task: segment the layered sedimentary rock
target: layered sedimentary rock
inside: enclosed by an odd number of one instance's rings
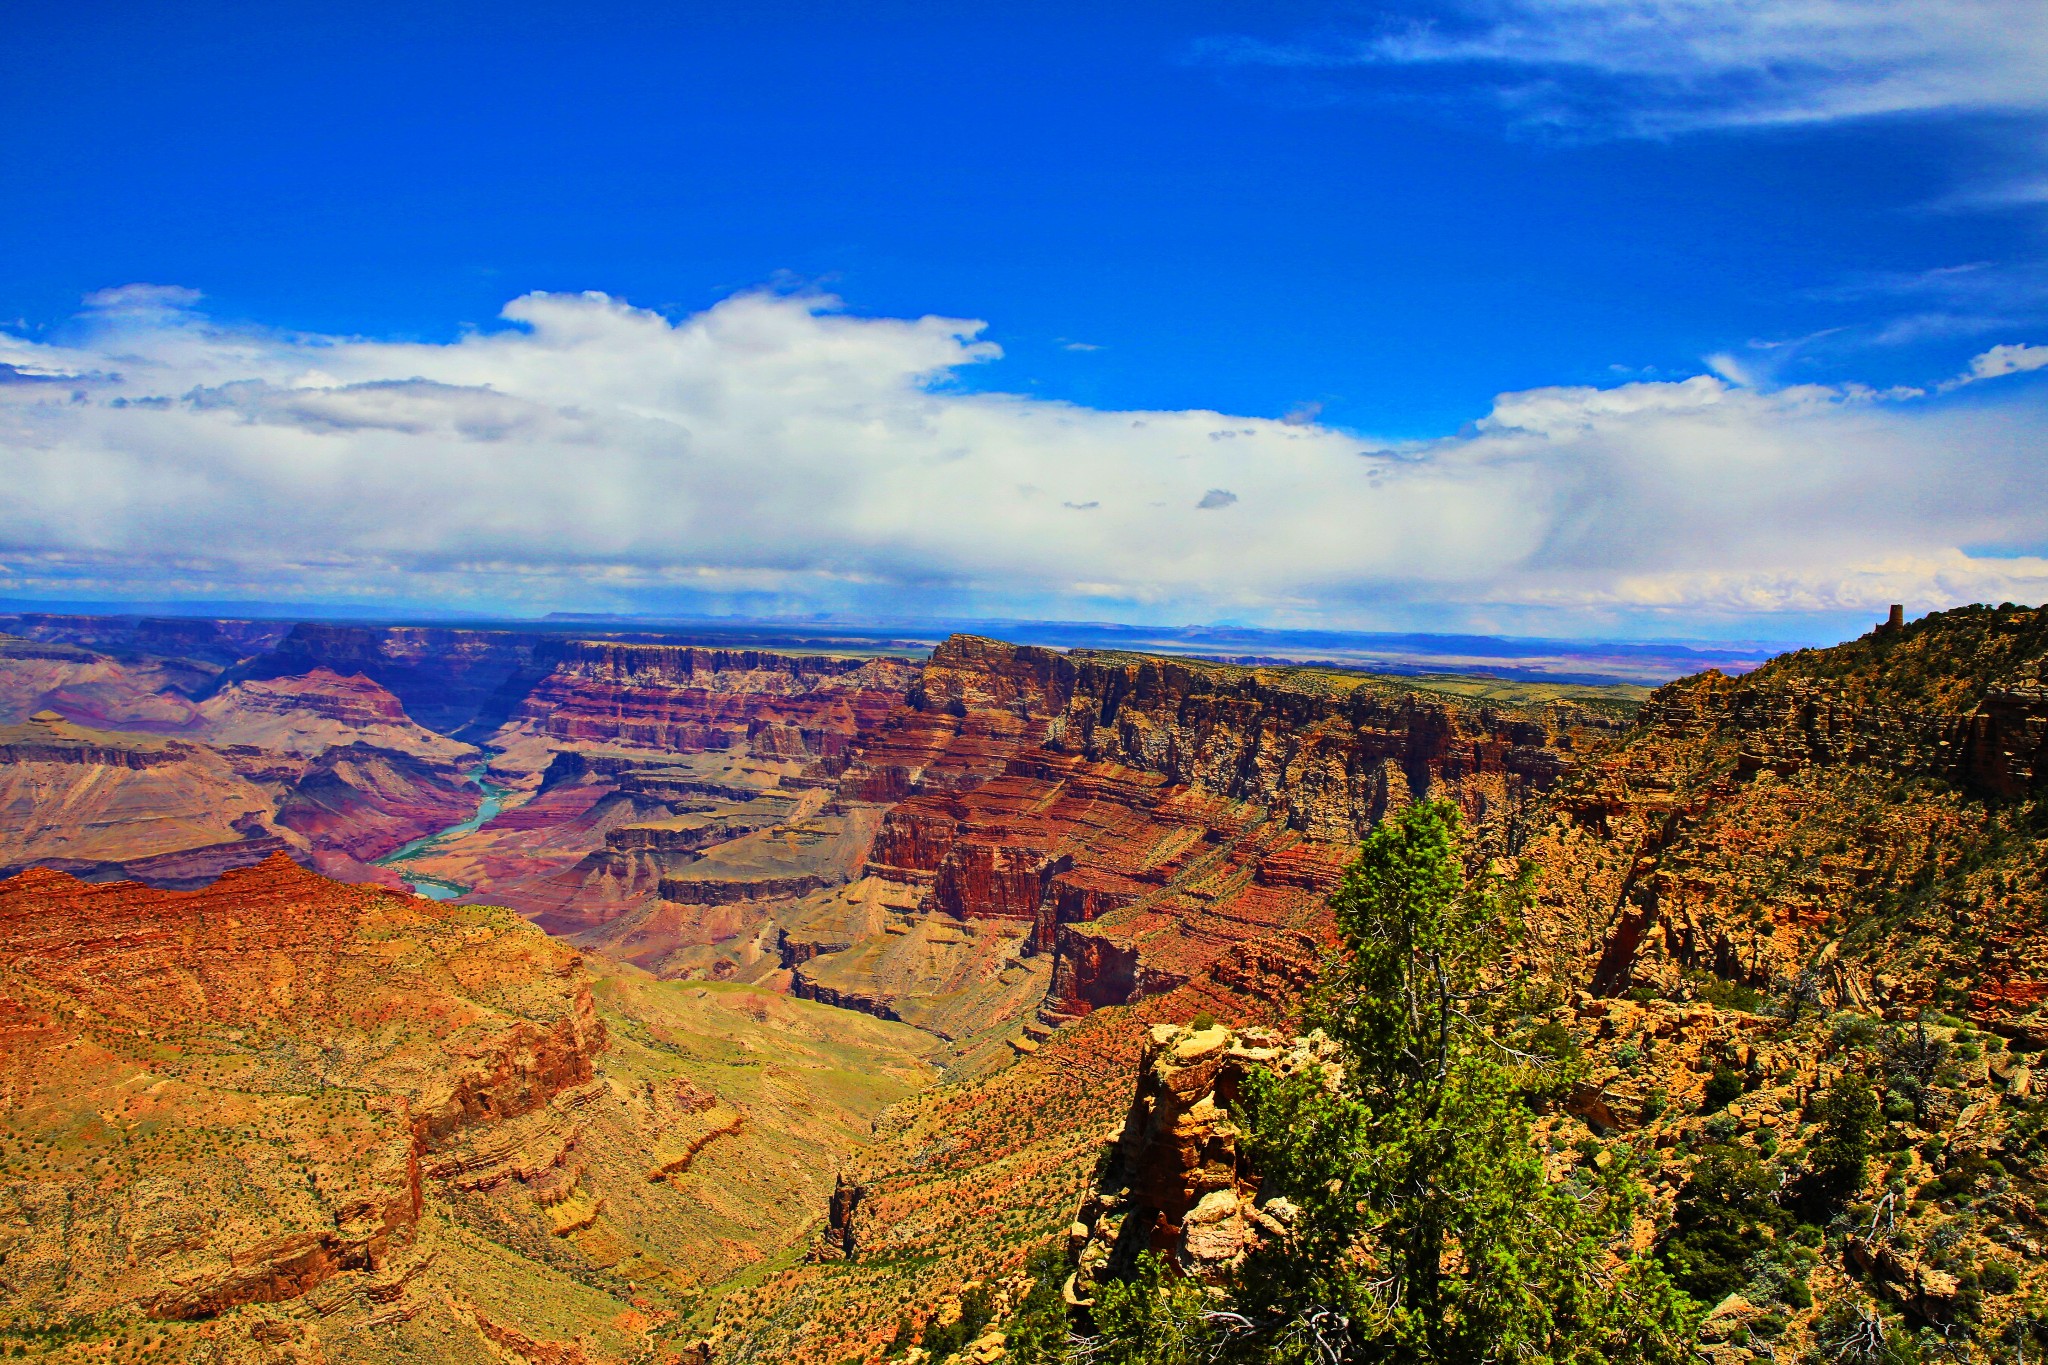
[[[184,732],[217,745],[243,745],[282,755],[312,757],[337,744],[363,744],[449,765],[475,756],[475,749],[416,725],[393,694],[363,675],[341,675],[318,667],[304,675],[234,683],[196,705],[193,722]]]
[[[0,631],[34,640],[83,646],[92,650],[190,660],[225,666],[270,648],[286,635],[290,627],[285,622],[222,618],[70,615],[50,613],[0,614]]]
[[[484,828],[437,846],[418,868],[522,910],[551,931],[668,972],[752,978],[777,969],[772,909],[856,876],[876,818],[871,810],[825,808],[850,745],[903,698],[916,665],[893,661],[637,643],[554,641],[542,648],[512,718],[492,734],[492,776],[516,789],[507,813]]]
[[[327,748],[314,759],[276,804],[276,823],[305,837],[312,846],[367,863],[414,839],[462,820],[477,808],[477,792],[453,765],[356,741]]]
[[[577,956],[504,911],[442,904],[326,881],[279,859],[189,894],[81,882],[39,870],[0,884],[0,1322],[0,1340],[53,1360],[494,1359],[578,1359],[597,1365],[702,1358],[675,1329],[680,1314],[770,1252],[796,1242],[881,1107],[930,1082],[923,1034],[765,992],[694,989],[627,973],[593,982]]]
[[[479,721],[495,722],[518,691],[515,679],[530,675],[535,650],[548,641],[548,636],[521,632],[409,626],[377,627],[304,622],[294,625],[271,651],[250,659],[223,675],[223,683],[292,677],[323,669],[345,676],[361,674],[398,696],[408,716],[429,728],[446,734]]]
[[[902,710],[863,743],[839,781],[842,802],[893,801],[867,861],[867,874],[920,890],[926,912],[1017,924],[1023,951],[1054,957],[1045,1017],[1067,1018],[1177,987],[1243,941],[1310,934],[1356,838],[1390,808],[1426,796],[1451,796],[1479,820],[1511,820],[1620,723],[1579,706],[1479,706],[1357,675],[1039,649],[956,635],[937,649]],[[798,987],[819,968],[798,966]]]
[[[12,1157],[0,1209],[10,1242],[6,1323],[60,1322],[131,1304],[158,1318],[203,1318],[243,1304],[297,1298],[343,1270],[377,1270],[406,1251],[421,1213],[420,1160],[474,1124],[513,1118],[588,1080],[604,1038],[574,956],[503,915],[440,908],[406,897],[327,882],[279,856],[193,893],[86,883],[40,870],[0,883],[0,1063],[11,1151],[43,1154],[33,1181]],[[119,1126],[122,1180],[104,1179],[107,1123]]]
[[[162,885],[190,885],[209,881],[227,869],[256,863],[284,847],[271,820],[271,798],[266,791],[237,772],[229,760],[203,746],[151,736],[91,730],[65,722],[55,712],[41,712],[24,725],[0,727],[0,868],[10,872],[33,866],[57,867],[93,877],[143,877]]]
[[[1257,669],[1187,660],[1077,650],[1067,653],[955,635],[935,651],[921,679],[923,705],[940,709],[995,709],[1039,723],[1044,747],[1147,771],[1200,791],[1269,808],[1292,827],[1321,840],[1353,841],[1392,805],[1458,790],[1492,778],[1508,798],[1546,789],[1570,766],[1572,752],[1621,731],[1621,721],[1569,703],[1539,708],[1474,706],[1363,675],[1300,669]]]
[[[1676,993],[1697,977],[1766,989],[1787,980],[1828,999],[1900,1009],[1918,1001],[1976,999],[1990,1018],[2023,1027],[2048,989],[2035,965],[2044,944],[2024,910],[2040,876],[2024,854],[2044,717],[2037,680],[2048,646],[2048,612],[1978,608],[1937,616],[1825,651],[1790,654],[1739,680],[1711,673],[1660,688],[1626,741],[1587,765],[1557,793],[1555,818],[1529,848],[1550,869],[1531,951],[1548,956],[1556,973],[1606,996],[1641,988]]]
[[[70,644],[37,641],[0,635],[0,724],[19,724],[37,711],[54,710],[66,718],[97,729],[179,732],[191,726],[197,711],[187,693],[205,688],[212,674],[173,662],[134,658],[121,659]]]
[[[154,714],[156,734],[87,729],[47,709],[20,726],[0,726],[0,807],[9,817],[0,833],[0,870],[49,865],[96,880],[124,878],[162,887],[192,887],[281,851],[354,881],[385,877],[367,863],[408,841],[462,819],[476,808],[476,792],[460,775],[471,749],[410,723],[389,694],[364,680],[317,673],[304,678],[235,685],[201,704],[179,703],[178,714]]]
[[[543,646],[534,662],[548,670],[511,712],[512,721],[557,741],[681,753],[745,746],[764,757],[793,759],[830,758],[844,754],[857,734],[875,725],[901,698],[915,674],[915,666],[899,661],[602,641],[567,641]]]

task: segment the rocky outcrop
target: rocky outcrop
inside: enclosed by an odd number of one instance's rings
[[[845,1259],[853,1259],[858,1247],[855,1220],[865,1189],[842,1170],[836,1178],[835,1187],[829,1201],[824,1247]]]
[[[879,992],[871,993],[843,990],[817,981],[799,964],[792,973],[790,992],[796,997],[863,1013],[886,1020],[901,1020],[901,1013]]]
[[[380,1271],[408,1251],[422,1212],[422,1158],[468,1133],[536,1110],[590,1078],[606,1038],[575,956],[511,918],[328,881],[279,856],[189,893],[125,884],[93,885],[41,870],[0,882],[0,1084],[11,1100],[0,1120],[12,1141],[48,1142],[65,1112],[122,1114],[124,1158],[134,1177],[105,1183],[90,1155],[97,1137],[81,1132],[77,1152],[46,1164],[40,1193],[69,1209],[64,1218],[37,1218],[16,1187],[0,1193],[0,1219],[10,1235],[10,1311],[74,1317],[133,1302],[157,1317],[199,1320],[240,1305],[296,1299],[346,1270]],[[62,1262],[73,1269],[51,1279],[41,1270]]]
[[[660,898],[681,904],[715,906],[743,901],[795,898],[831,884],[823,876],[806,875],[744,879],[727,877],[697,878],[666,877],[661,880],[659,890]]]
[[[103,734],[68,724],[59,712],[44,710],[33,714],[26,725],[0,727],[0,764],[44,763],[104,767],[137,771],[190,761],[194,751],[192,746],[145,737]]]
[[[2001,800],[2037,799],[2048,786],[2048,688],[2031,686],[1995,689],[1985,696],[1973,711],[1959,718],[1950,728],[1948,743],[1956,770],[1962,781],[1973,789]]]
[[[1335,1047],[1319,1034],[1290,1040],[1269,1031],[1160,1024],[1151,1030],[1129,1112],[1098,1166],[1091,1191],[1082,1200],[1069,1233],[1069,1252],[1076,1269],[1066,1288],[1070,1305],[1089,1306],[1099,1283],[1127,1275],[1143,1252],[1158,1253],[1184,1274],[1213,1283],[1221,1281],[1256,1239],[1283,1235],[1292,1212],[1285,1200],[1259,1201],[1259,1176],[1243,1162],[1231,1110],[1251,1070],[1320,1071],[1331,1086],[1341,1079]]]

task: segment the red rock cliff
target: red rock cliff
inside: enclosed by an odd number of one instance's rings
[[[131,1302],[163,1317],[205,1317],[238,1304],[295,1298],[343,1269],[376,1268],[411,1242],[420,1211],[420,1158],[469,1128],[526,1113],[589,1079],[604,1038],[577,957],[504,912],[460,908],[325,880],[279,856],[193,892],[162,891],[130,883],[90,885],[56,872],[33,871],[0,883],[0,1130],[51,1153],[41,1188],[70,1212],[44,1220],[0,1194],[0,1215],[21,1234],[9,1245],[23,1311],[76,1315]],[[134,1177],[110,1183],[78,1153],[105,1147],[104,1114],[120,1114]],[[62,1264],[74,1270],[51,1278],[39,1269]]]

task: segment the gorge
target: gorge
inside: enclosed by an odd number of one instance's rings
[[[1001,1280],[1014,1310],[1025,1257],[1065,1233],[1158,1042],[1219,1025],[1285,1039],[1334,939],[1326,902],[1363,834],[1417,800],[1455,802],[1489,854],[1538,868],[1516,960],[1588,1067],[1544,1121],[1562,1151],[1619,1132],[1658,1156],[1666,1205],[1683,1191],[1710,1081],[1734,1066],[1747,1078],[1736,1129],[1797,1153],[1800,1107],[1836,1064],[1791,1042],[1800,1017],[1943,1018],[1941,1038],[1999,1037],[2013,1063],[1955,1073],[1945,1153],[2028,1153],[2026,1056],[2047,1043],[2034,817],[2044,772],[2043,613],[1986,609],[1933,618],[1731,678],[1713,672],[1657,690],[1386,676],[948,638],[922,660],[405,627],[180,631],[160,656],[105,621],[43,617],[0,646],[0,795],[7,1106],[0,1337],[61,1360],[164,1342],[196,1359],[873,1360],[896,1328],[959,1311],[961,1285]],[[2031,1224],[1966,1219],[1980,1261]],[[1158,1246],[1178,1247],[1193,1200],[1164,1210]],[[1894,1303],[1849,1272],[1830,1292]],[[1154,1180],[1127,1142],[1119,1180]],[[275,644],[230,661],[214,640]]]

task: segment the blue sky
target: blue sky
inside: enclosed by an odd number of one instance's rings
[[[0,362],[33,379],[99,375],[98,388],[19,382],[0,448],[22,476],[0,500],[0,591],[106,596],[127,586],[214,597],[239,586],[448,605],[923,610],[1575,633],[1828,634],[1890,592],[1933,606],[2039,583],[2048,509],[2028,481],[2040,452],[2048,318],[2048,12],[2034,0],[1530,0],[1427,5],[527,6],[36,6],[13,13],[0,48]],[[454,389],[511,392],[512,378],[457,352],[479,332],[531,336],[499,315],[515,298],[590,290],[678,328],[753,299],[795,357],[842,322],[873,342],[875,367],[751,377],[743,387],[776,414],[824,385],[837,427],[726,427],[682,396],[639,405],[630,391],[517,391],[554,413],[610,407],[687,432],[671,443],[615,425],[545,439],[606,452],[576,515],[622,517],[618,551],[523,504],[565,501],[532,475],[550,456],[477,465],[478,428],[416,415],[365,421],[232,386],[327,396],[465,402]],[[973,478],[919,480],[852,435],[902,399],[1028,396],[959,412],[932,460],[965,459]],[[1131,413],[1178,414],[1196,447],[1059,446],[990,421],[1058,426],[1061,403],[1107,433]],[[408,547],[363,530],[392,496],[377,470],[423,470],[422,486],[464,505]],[[1323,449],[1329,461],[1247,471],[1209,456],[1272,431]],[[332,501],[323,554],[263,548],[282,504]],[[655,482],[686,492],[666,540],[631,486],[654,450],[674,457]],[[888,507],[808,509],[821,468],[888,488]],[[1577,416],[1509,428],[1499,395],[1574,392]],[[1642,474],[1646,450],[1693,473],[1767,445],[1778,463],[1724,479]],[[1395,512],[1354,508],[1358,554],[1315,515],[1398,486],[1415,494]],[[203,544],[141,510],[216,491]],[[1748,480],[1797,489],[1760,547]],[[984,324],[948,345],[887,330],[927,315]],[[1118,497],[1180,520],[1064,531],[1120,515]],[[555,308],[555,342],[610,345]],[[916,529],[919,514],[978,528],[957,543]],[[152,430],[116,399],[173,402]],[[204,422],[251,444],[225,466]],[[130,511],[89,527],[83,508],[106,496]],[[1910,516],[1855,506],[1865,484]],[[1120,460],[1126,477],[1093,489],[1086,472]],[[1958,473],[1987,491],[1948,506]],[[791,521],[833,522],[808,546]]]

